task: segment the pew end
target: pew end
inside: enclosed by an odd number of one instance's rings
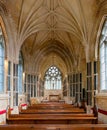
[[[11,109],[9,104],[6,109],[6,119],[7,117],[8,119],[11,114]]]

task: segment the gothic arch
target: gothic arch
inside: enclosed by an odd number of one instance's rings
[[[99,56],[99,44],[100,36],[104,22],[107,17],[107,15],[104,15],[101,20],[101,22],[100,22],[98,31],[96,39],[95,48],[95,59],[98,60]]]
[[[7,58],[7,47],[8,41],[7,34],[5,28],[5,27],[2,17],[0,15],[0,25],[2,29],[3,34],[5,42],[4,41],[5,46],[4,44],[5,48],[5,58]]]

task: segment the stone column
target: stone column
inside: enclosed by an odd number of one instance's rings
[[[11,102],[10,106],[13,107],[13,62],[11,62],[11,76],[10,83],[11,89],[10,87],[11,95]]]

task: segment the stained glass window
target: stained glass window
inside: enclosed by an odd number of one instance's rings
[[[52,66],[46,71],[45,76],[45,89],[61,89],[62,85],[61,82],[62,78],[60,70],[55,66]]]

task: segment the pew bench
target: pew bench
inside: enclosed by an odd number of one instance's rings
[[[10,117],[6,119],[6,123],[9,124],[93,124],[97,123],[97,117],[91,116],[87,117],[89,116],[79,116],[81,117],[74,115],[76,116],[73,116],[69,114],[37,114],[30,116],[29,115],[29,114],[22,115],[20,114],[18,115],[14,115],[8,116]]]
[[[45,106],[46,105],[42,106],[37,105],[39,106],[30,106],[26,109],[70,109],[75,108],[77,107],[64,106],[51,106],[49,105],[48,107],[47,105]]]
[[[34,125],[30,124],[23,125],[25,124],[21,124],[15,125],[17,124],[10,124],[12,125],[8,124],[10,125],[0,125],[0,130],[107,130],[107,124],[75,124],[77,125],[73,124],[74,125],[70,124],[66,125],[67,124],[62,125],[64,124],[56,124],[58,125],[50,124],[38,124]]]
[[[44,114],[72,114],[85,113],[84,109],[27,109],[25,110],[20,110],[20,112],[18,113],[23,114],[41,114],[39,113]]]
[[[52,107],[55,108],[73,108],[74,106],[70,104],[33,104],[35,105],[28,106],[28,110],[30,108],[31,109],[35,109],[39,107],[40,108]]]
[[[85,114],[87,113],[81,114],[83,113],[79,114],[81,113],[77,114],[59,114],[61,113],[55,114],[49,114],[43,113],[45,114],[11,114],[7,117],[12,118],[34,118],[42,116],[46,117],[44,116],[60,116],[61,115],[65,117],[94,117],[94,114]]]

